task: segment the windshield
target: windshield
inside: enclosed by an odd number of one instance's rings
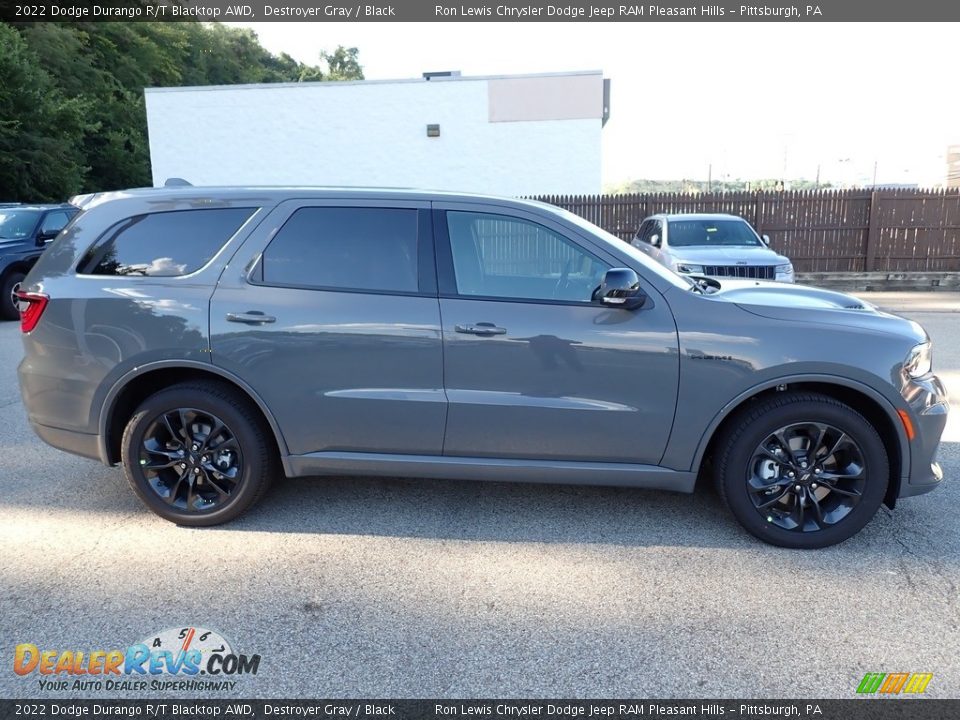
[[[664,266],[656,262],[628,243],[579,216],[561,208],[541,204],[541,207],[545,207],[599,239],[604,240],[614,247],[618,251],[627,254],[637,263],[648,271],[657,275],[676,287],[687,289],[693,284],[690,280],[675,273]]]
[[[5,239],[20,239],[28,237],[32,235],[37,223],[40,213],[37,211],[20,211],[5,209],[0,209],[0,238]]]
[[[751,228],[745,221],[737,219],[727,219],[713,220],[707,219],[671,220],[668,227],[668,242],[671,247],[701,246],[712,247],[746,246],[761,247],[762,243]]]

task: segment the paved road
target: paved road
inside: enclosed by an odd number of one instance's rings
[[[258,675],[241,678],[236,693],[247,696],[388,697],[849,696],[866,671],[924,671],[936,673],[927,694],[939,697],[960,697],[960,484],[952,481],[933,494],[903,502],[894,514],[882,512],[859,536],[841,546],[817,552],[792,552],[761,545],[741,531],[708,488],[689,496],[647,491],[388,479],[283,481],[259,508],[226,528],[183,530],[153,517],[134,500],[119,472],[42,446],[27,428],[14,376],[21,349],[16,324],[0,324],[0,588],[0,697],[39,696],[37,682],[11,673],[13,646],[24,641],[59,650],[123,648],[162,628],[201,625],[219,630],[243,653],[263,656]],[[935,337],[937,368],[960,398],[960,336],[949,312],[912,313]],[[960,476],[960,407],[956,407],[940,457],[951,480]],[[187,696],[183,692],[127,695]]]

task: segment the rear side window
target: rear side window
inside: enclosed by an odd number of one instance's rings
[[[253,213],[256,208],[218,208],[197,210],[175,211],[134,216],[115,225],[86,252],[77,269],[81,274],[169,277],[189,274],[203,267],[223,246]]]
[[[280,229],[263,254],[261,279],[264,284],[308,288],[392,292],[418,292],[417,211],[413,209],[312,207],[298,209]]]

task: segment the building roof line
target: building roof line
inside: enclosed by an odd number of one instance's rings
[[[144,88],[145,93],[154,93],[212,91],[247,89],[315,88],[326,88],[363,85],[411,84],[431,84],[514,79],[584,76],[603,75],[603,70],[578,70],[568,71],[522,74],[504,74],[496,75],[433,77],[432,79],[418,78],[342,81],[322,81],[236,84],[196,86],[150,87]]]

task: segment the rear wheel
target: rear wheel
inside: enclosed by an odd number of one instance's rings
[[[9,320],[14,320],[20,318],[19,307],[19,302],[15,294],[24,280],[25,276],[22,272],[14,271],[5,276],[0,286],[0,317]]]
[[[140,499],[156,514],[180,525],[205,526],[223,523],[236,518],[263,497],[276,470],[276,458],[267,439],[269,430],[244,398],[228,387],[217,383],[202,382],[177,385],[152,395],[143,402],[127,424],[122,441],[122,459],[127,480]]]
[[[758,402],[734,420],[720,441],[715,477],[719,492],[738,521],[756,537],[779,546],[795,548],[820,548],[844,541],[862,529],[876,513],[885,496],[890,470],[886,450],[875,428],[864,417],[850,407],[825,395],[796,393],[781,393]]]

